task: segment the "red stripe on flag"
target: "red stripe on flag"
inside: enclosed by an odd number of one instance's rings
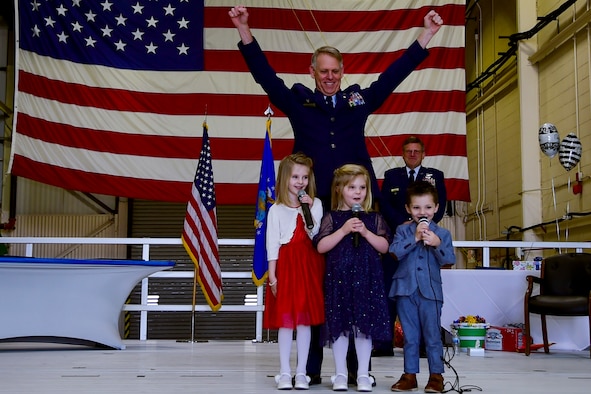
[[[385,102],[374,114],[400,114],[408,112],[464,112],[465,110],[465,93],[462,91],[416,91],[408,93],[392,93]]]
[[[82,128],[50,122],[21,114],[19,118],[19,133],[24,135],[47,142],[65,146],[104,152],[152,157],[194,159],[198,158],[198,148],[201,144],[201,137],[181,137],[120,133]],[[260,139],[218,138],[210,137],[210,143],[215,147],[216,155],[215,160],[260,160],[264,144]],[[282,157],[291,153],[293,146],[293,139],[281,140],[277,139],[274,143],[274,148]]]
[[[70,182],[79,184],[79,191],[115,195],[128,195],[132,198],[144,199],[148,192],[154,196],[153,200],[174,202],[187,201],[189,197],[191,185],[184,182],[145,180],[90,173],[52,166],[46,164],[34,162],[26,158],[18,156],[14,158],[18,163],[17,169],[27,171],[28,178],[42,183],[51,177],[61,177]],[[234,205],[255,204],[258,186],[254,184],[231,184],[218,182],[215,186],[217,203],[221,205]],[[446,187],[449,200],[460,200],[470,195],[468,180],[459,179],[446,177]],[[94,185],[100,185],[101,189],[97,190]],[[273,141],[274,149],[278,141]],[[107,186],[106,190],[103,185]]]
[[[48,179],[56,179],[65,185],[74,185],[77,191],[144,199],[149,195],[153,200],[162,201],[179,202],[188,200],[190,193],[191,184],[186,182],[168,181],[149,179],[143,179],[87,172],[74,169],[55,166],[35,161],[17,154],[14,159],[14,164],[12,174],[18,176],[23,176],[41,183],[48,183]]]
[[[51,143],[57,143],[66,146],[105,152],[154,157],[182,158],[193,159],[197,158],[197,149],[201,144],[201,137],[173,137],[118,133],[78,128],[71,126],[49,122],[22,114],[20,118],[20,134],[25,135]],[[211,146],[217,147],[215,160],[252,160],[259,161],[262,153],[264,142],[258,139],[216,138],[210,137]],[[421,136],[429,156],[441,155],[446,156],[463,156],[467,155],[465,135],[445,134],[427,134]],[[388,136],[376,136],[371,133],[366,138],[366,143],[371,157],[390,156],[400,156],[402,143],[411,133]],[[275,139],[273,143],[273,149],[278,157],[283,157],[291,153],[293,146],[293,139]]]
[[[98,130],[77,127],[65,124],[60,124],[33,117],[26,114],[19,114],[19,134],[35,138],[50,143],[102,152],[110,152],[118,154],[125,154],[154,157],[183,158],[196,158],[201,144],[201,137],[187,137],[121,133],[103,130]]]
[[[263,8],[248,6],[249,12],[249,25],[261,29],[291,30],[302,31],[342,32],[344,30],[351,32],[402,30],[422,25],[423,18],[430,9],[436,10],[442,17],[446,25],[459,26],[464,26],[464,5],[448,4],[440,6],[429,6],[411,9],[400,8],[396,9],[355,12],[355,10],[309,10],[287,9],[267,7]],[[204,28],[228,28],[228,7],[218,7],[213,6],[205,8]]]
[[[447,176],[445,180],[446,187],[447,199],[450,201],[456,200],[461,201],[469,201],[470,192],[468,179],[447,178]]]
[[[195,108],[208,108],[209,115],[246,116],[260,116],[261,108],[265,108],[269,103],[267,95],[251,95],[247,94],[233,95],[197,93],[188,94],[131,92],[116,89],[96,88],[50,80],[21,72],[20,91],[48,99],[79,106],[121,111],[136,111],[174,115],[195,115]],[[418,112],[443,112],[448,111],[465,112],[465,93],[461,91],[414,91],[406,93],[400,93],[394,92],[384,104],[376,113],[397,114],[411,111]],[[276,116],[283,116],[282,111],[276,110]]]
[[[394,61],[401,56],[403,51],[375,53],[370,52],[354,53],[344,53],[343,57],[346,68],[346,75],[356,74],[381,73]],[[270,63],[278,73],[309,75],[309,67],[311,59],[311,53],[290,53],[288,57],[282,52],[266,51],[265,53]],[[206,50],[205,55],[205,70],[212,71],[249,72],[248,68],[241,54],[235,50]],[[463,69],[465,64],[464,53],[464,48],[446,48],[436,47],[429,49],[430,56],[418,66],[417,70],[436,68],[445,69]],[[445,63],[441,60],[445,56]]]

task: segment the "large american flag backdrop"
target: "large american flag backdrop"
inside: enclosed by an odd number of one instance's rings
[[[17,89],[10,170],[12,174],[71,190],[155,200],[184,202],[188,200],[201,145],[200,125],[206,117],[209,127],[218,205],[255,203],[265,136],[264,128],[268,98],[249,73],[236,45],[239,37],[227,13],[236,2],[192,0],[70,0],[66,1],[16,0],[18,28]],[[274,67],[288,85],[307,81],[313,87],[308,68],[312,51],[322,45],[336,46],[344,53],[345,71],[344,86],[355,83],[366,86],[417,37],[428,9],[438,10],[446,24],[429,44],[430,55],[392,95],[382,108],[370,118],[366,129],[367,143],[379,179],[387,169],[404,164],[400,156],[402,140],[411,133],[420,135],[428,148],[424,164],[445,171],[449,200],[469,200],[465,126],[464,27],[464,1],[363,0],[253,0],[248,2],[251,29]],[[292,151],[293,133],[285,115],[273,107],[273,151],[276,162]]]

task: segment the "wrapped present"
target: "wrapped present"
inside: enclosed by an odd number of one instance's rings
[[[513,326],[491,326],[487,331],[486,335],[485,346],[487,350],[512,351],[517,351],[524,346],[523,337],[523,330],[521,327]]]

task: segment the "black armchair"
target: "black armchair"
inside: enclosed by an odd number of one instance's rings
[[[525,355],[530,356],[530,313],[540,314],[544,347],[545,353],[549,353],[546,319],[546,315],[561,316],[589,316],[590,341],[591,345],[591,254],[585,253],[569,253],[548,257],[542,261],[540,277],[527,275],[528,286],[525,294],[524,305],[525,329],[524,337],[525,347]],[[539,295],[533,295],[534,283],[539,283]]]

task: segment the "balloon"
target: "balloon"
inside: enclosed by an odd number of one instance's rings
[[[569,133],[562,141],[560,144],[559,153],[559,160],[562,166],[568,171],[575,167],[579,161],[581,157],[582,149],[582,145],[580,141],[574,133]]]
[[[560,144],[559,134],[555,126],[551,123],[544,123],[539,130],[539,144],[541,149],[544,154],[552,158],[558,153]]]

